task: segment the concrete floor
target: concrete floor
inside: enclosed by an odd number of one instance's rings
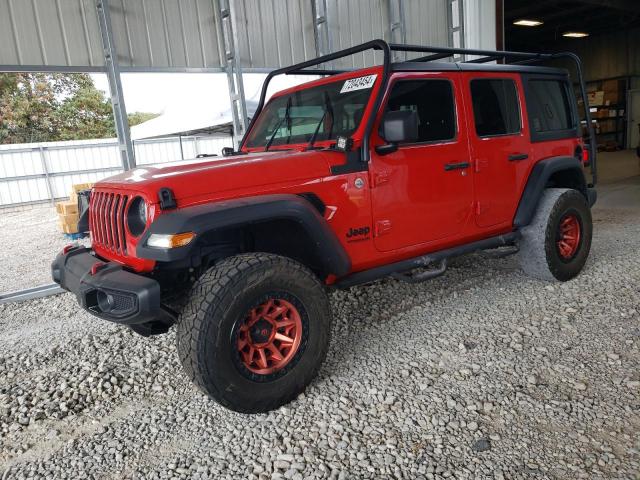
[[[599,182],[603,184],[617,182],[631,177],[640,176],[640,159],[636,154],[636,150],[625,150],[616,152],[602,152],[598,153],[598,164]]]
[[[615,209],[632,211],[637,212],[640,205],[640,176],[629,178],[613,183],[604,183],[598,186],[598,200],[595,206],[598,209]]]

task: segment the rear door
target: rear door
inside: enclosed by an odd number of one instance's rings
[[[469,130],[471,152],[474,169],[475,204],[476,224],[482,228],[500,225],[512,221],[523,179],[525,179],[530,166],[530,144],[522,113],[524,103],[521,80],[519,74],[482,72],[467,74],[468,118],[473,119]]]

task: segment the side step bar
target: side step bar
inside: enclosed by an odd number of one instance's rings
[[[413,275],[405,273],[393,273],[392,276],[394,278],[405,282],[414,284],[423,282],[437,277],[443,275],[446,271],[448,262],[446,258],[441,260],[437,269],[429,270],[419,273]]]
[[[370,282],[395,274],[409,271],[418,268],[424,268],[434,263],[477,251],[495,248],[503,246],[511,245],[521,237],[520,231],[516,231],[506,234],[435,252],[394,263],[359,272],[354,273],[340,280],[336,283],[336,287],[343,289],[357,285]],[[446,261],[436,270],[424,272],[426,281],[429,274],[436,276],[444,266],[443,274],[446,269]],[[419,278],[418,282],[424,280]]]

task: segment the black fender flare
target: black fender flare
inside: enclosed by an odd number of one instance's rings
[[[342,277],[352,269],[349,257],[333,231],[319,212],[307,199],[295,194],[272,194],[259,196],[220,201],[183,208],[158,216],[141,237],[136,250],[137,257],[166,262],[185,260],[195,253],[193,249],[198,248],[197,238],[205,233],[275,220],[289,220],[298,223],[307,233],[310,238],[326,273]],[[168,249],[149,247],[145,244],[152,234],[172,234],[184,232],[196,232],[196,241],[183,247]]]
[[[530,174],[519,203],[513,222],[515,228],[521,228],[528,225],[531,221],[534,215],[540,199],[551,176],[561,171],[565,171],[575,178],[577,189],[584,194],[591,207],[595,201],[595,190],[587,188],[587,184],[581,162],[576,157],[566,156],[560,156],[556,157],[550,157],[535,164]]]

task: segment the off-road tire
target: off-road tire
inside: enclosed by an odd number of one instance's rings
[[[589,206],[583,194],[574,189],[550,188],[545,190],[540,200],[535,214],[530,224],[522,230],[522,237],[520,241],[518,257],[521,268],[527,274],[540,279],[550,281],[567,281],[578,275],[584,266],[590,251],[592,236],[592,219]],[[580,225],[581,234],[579,243],[576,251],[570,259],[563,259],[557,247],[557,237],[561,222],[568,214],[576,217]]]
[[[225,407],[241,413],[265,412],[279,407],[295,399],[315,377],[325,357],[329,343],[331,318],[329,301],[323,286],[316,276],[304,266],[288,258],[264,253],[250,253],[227,258],[213,266],[194,285],[187,304],[181,313],[177,326],[177,346],[179,357],[187,374],[204,393]],[[236,343],[237,322],[241,322],[258,300],[273,293],[284,295],[299,306],[305,327],[298,353],[286,370],[273,375],[253,375],[239,363]]]

